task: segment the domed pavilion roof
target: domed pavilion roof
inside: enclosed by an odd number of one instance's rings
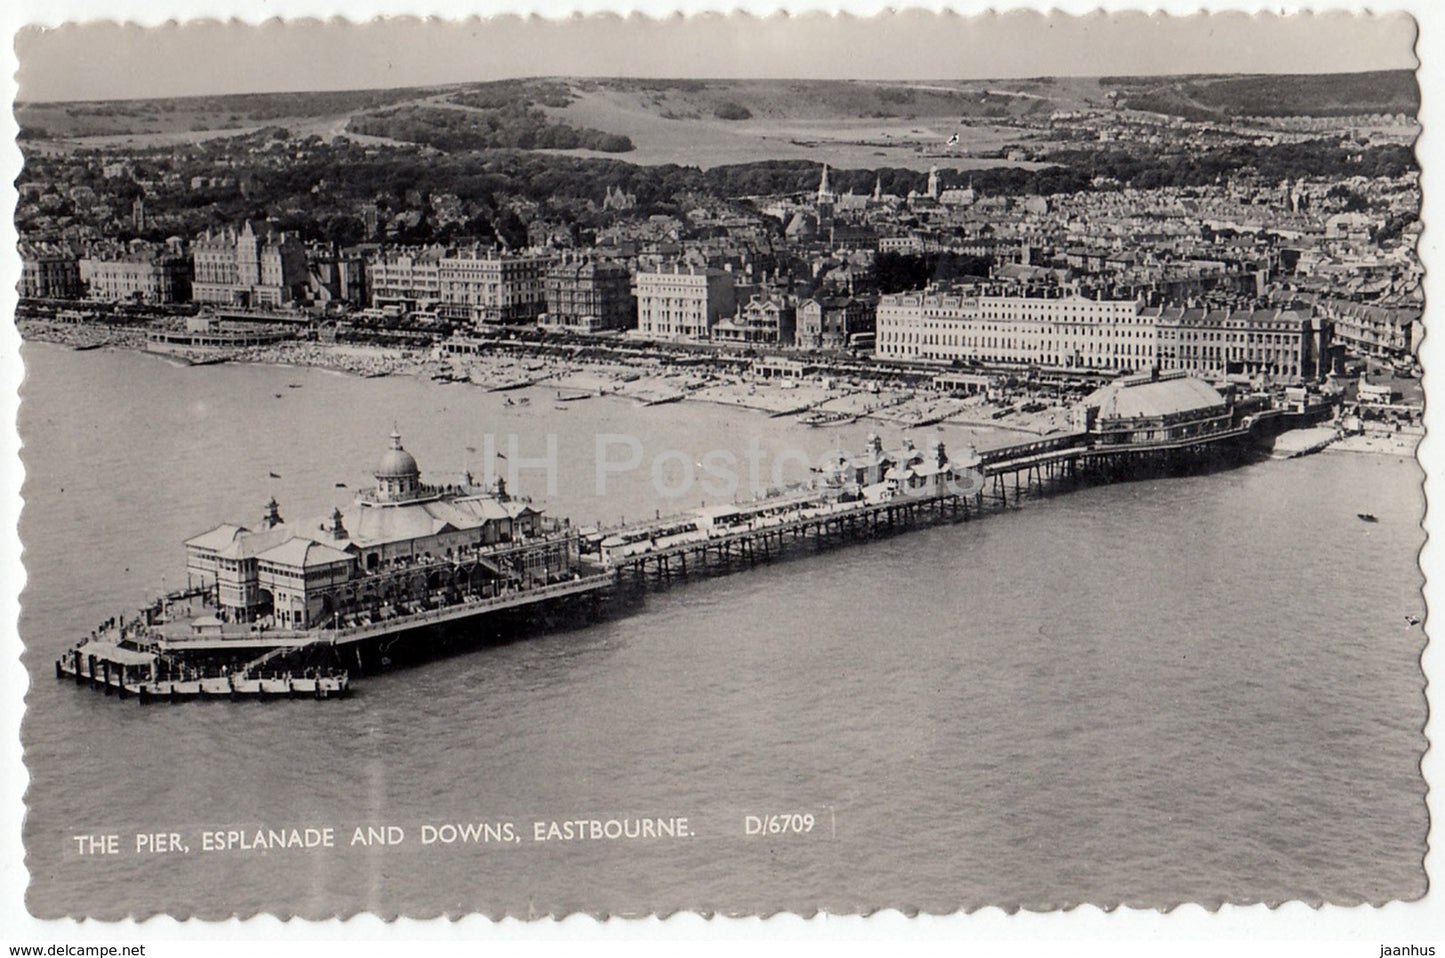
[[[1152,418],[1222,408],[1225,404],[1224,397],[1208,383],[1199,378],[1178,373],[1166,373],[1152,379],[1144,375],[1116,380],[1097,389],[1083,400],[1084,405],[1098,406],[1100,419],[1133,419]]]
[[[390,437],[391,445],[381,456],[373,472],[377,479],[392,479],[417,478],[421,475],[415,458],[402,447],[400,434],[394,431]]]

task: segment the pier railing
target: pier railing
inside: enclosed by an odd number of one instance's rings
[[[441,608],[396,617],[364,625],[338,629],[317,629],[307,633],[317,641],[345,644],[377,635],[468,617],[483,612],[529,604],[551,598],[599,589],[615,582],[615,573],[609,571],[551,584],[516,590],[493,597],[482,599],[471,599]]]
[[[293,651],[315,644],[337,645],[360,641],[369,637],[467,617],[490,611],[526,605],[565,595],[581,593],[606,587],[615,581],[615,573],[609,570],[559,582],[508,591],[493,597],[469,599],[438,608],[382,619],[362,625],[338,628],[317,628],[305,630],[261,630],[164,638],[155,645],[156,651],[209,650],[264,648],[278,652]]]
[[[1043,454],[1080,448],[1087,443],[1088,434],[1075,432],[1056,436],[1052,436],[1030,442],[1007,445],[979,451],[978,456],[986,471],[988,467],[1014,460],[1025,459]]]

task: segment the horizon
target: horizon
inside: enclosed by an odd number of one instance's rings
[[[1017,82],[1060,80],[1123,79],[1131,80],[1260,77],[1316,77],[1395,73],[1417,73],[1418,67],[1383,67],[1374,69],[1276,72],[1247,71],[1170,73],[1047,74],[1011,76],[941,77],[878,77],[863,79],[836,77],[801,77],[781,75],[768,77],[611,75],[585,74],[537,74],[437,83],[404,84],[393,86],[355,86],[328,88],[250,90],[246,91],[122,97],[95,97],[65,100],[15,98],[14,106],[141,102],[160,100],[200,100],[220,98],[262,96],[295,96],[320,93],[362,93],[455,88],[515,82],[533,82],[551,80],[682,82],[721,83],[852,83],[883,84]]]
[[[15,34],[17,104],[115,101],[424,88],[550,77],[581,79],[665,79],[918,82],[947,77],[953,82],[1058,78],[1348,74],[1418,69],[1418,23],[1407,13],[1358,14],[1340,11],[1301,15],[1207,12],[1185,17],[1131,11],[1079,15],[1021,10],[966,15],[911,10],[865,17],[806,12],[791,16],[695,15],[655,19],[642,16],[591,15],[560,19],[506,15],[458,20],[395,18],[365,22],[273,19],[259,24],[198,20],[147,27],[108,21],[25,27]]]

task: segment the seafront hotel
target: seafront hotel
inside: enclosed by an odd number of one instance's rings
[[[1264,376],[1275,382],[1296,383],[1320,379],[1329,371],[1329,326],[1302,309],[1209,309],[1178,307],[1147,307],[1143,298],[1114,300],[1072,294],[1059,297],[1025,297],[972,295],[964,288],[932,287],[881,297],[878,305],[876,356],[885,359],[1037,366],[1105,372],[1129,372],[1147,369],[1185,370],[1206,376]]]

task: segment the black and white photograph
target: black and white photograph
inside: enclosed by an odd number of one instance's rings
[[[200,938],[271,919],[514,920],[914,916],[1079,914],[1309,911],[1364,956],[1435,953],[1408,929],[1430,908],[1426,577],[1426,224],[1423,21],[1409,10],[1170,14],[1010,10],[568,15],[307,20],[232,8],[168,21],[53,16],[28,3],[15,22],[5,360],[7,595],[15,726],[4,733],[18,776],[6,905],[38,941],[145,939],[145,919],[186,921]]]

